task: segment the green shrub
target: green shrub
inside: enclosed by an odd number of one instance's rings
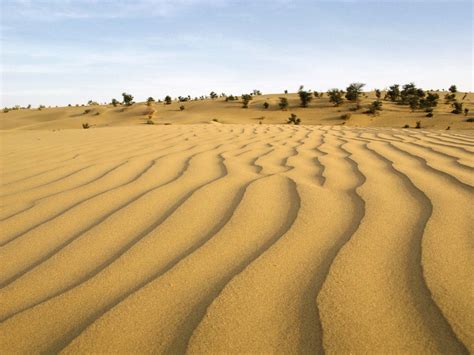
[[[376,115],[379,112],[377,111],[382,111],[382,101],[378,100],[376,100],[371,103],[368,109],[365,113]]]
[[[342,114],[340,117],[341,119],[346,120],[347,120],[351,118],[351,113],[344,113],[346,114]]]
[[[152,103],[156,101],[154,99],[153,97],[149,97],[146,102],[147,106],[151,106]]]
[[[343,101],[343,99],[344,91],[337,89],[332,89],[328,91],[329,100],[332,104],[333,102],[335,106],[339,106]]]
[[[217,98],[218,97],[217,92],[216,94],[213,90],[210,94],[211,99],[213,99],[213,100]]]
[[[287,124],[291,124],[298,125],[301,123],[300,117],[299,119],[295,114],[291,114],[291,115],[288,119]]]
[[[83,123],[82,125],[83,129],[89,129],[90,127],[91,126],[87,123]]]
[[[298,93],[301,103],[301,107],[307,107],[309,103],[312,99],[312,95],[311,92],[305,91],[304,92],[303,88],[302,86]]]
[[[474,118],[469,118],[465,120],[467,121],[465,122],[474,122]]]
[[[419,129],[421,128],[421,121],[417,121],[416,123],[416,127],[414,128]]]
[[[164,99],[165,104],[168,105],[172,103],[172,99],[168,94]]]
[[[185,106],[183,105],[181,105],[180,108],[181,111],[185,110]]]
[[[411,127],[407,124],[406,124],[402,127],[405,128],[409,128]]]
[[[123,102],[126,106],[130,106],[133,105],[133,96],[124,92],[125,93],[122,93],[123,98]]]
[[[469,110],[470,109],[466,108],[464,110],[464,114],[466,117],[469,113]]]
[[[426,114],[426,117],[432,118],[434,116],[433,112],[430,112]]]
[[[270,105],[269,104],[268,102],[264,102],[263,107],[265,108],[263,109],[268,109]]]
[[[247,94],[242,94],[244,95],[240,95],[242,96],[242,100],[243,104],[242,108],[248,108],[248,106],[249,102],[254,98],[251,95]]]
[[[354,102],[359,101],[360,96],[362,93],[362,88],[366,85],[362,83],[351,83],[346,89],[346,94],[345,96],[347,100],[352,101]]]
[[[451,113],[456,114],[461,114],[463,111],[463,104],[464,103],[455,101],[455,102],[452,103],[453,111],[452,109]]]
[[[279,104],[278,104],[280,109],[283,110],[287,110],[288,106],[289,106],[288,99],[284,97],[280,97],[279,100]]]
[[[149,125],[154,125],[155,123],[152,119],[148,118],[150,119],[147,119],[146,124]]]

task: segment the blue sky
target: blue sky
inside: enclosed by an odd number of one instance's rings
[[[351,82],[365,82],[369,89],[412,81],[427,89],[445,88],[454,82],[462,90],[473,91],[473,10],[471,1],[455,0],[395,0],[391,1],[337,0],[134,0],[1,0],[1,106],[24,105],[60,105],[83,103],[91,99],[101,102],[119,98],[123,91],[132,93],[137,101],[152,97],[207,94],[211,91],[239,94],[259,88],[264,93],[295,91],[301,85],[318,91],[336,87],[344,88]]]

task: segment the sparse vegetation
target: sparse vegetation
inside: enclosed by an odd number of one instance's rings
[[[461,102],[456,101],[452,103],[452,105],[453,111],[452,109],[451,113],[456,114],[461,114],[463,111],[463,103]]]
[[[148,118],[146,122],[147,125],[153,125],[156,123],[150,118]]]
[[[91,100],[90,99],[87,103],[88,106],[96,106],[100,104],[95,101]]]
[[[264,102],[263,107],[265,108],[263,109],[268,109],[270,105],[269,104],[268,102]]]
[[[214,100],[215,99],[218,97],[218,94],[213,91],[210,93],[210,98]]]
[[[381,98],[381,90],[377,89],[375,89],[375,94],[378,100],[379,99]]]
[[[469,109],[468,108],[464,108],[464,114],[466,117],[469,113]]]
[[[124,92],[125,93],[122,93],[123,98],[123,102],[125,106],[129,106],[133,105],[133,96]]]
[[[347,113],[343,114],[339,117],[344,120],[348,120],[350,119],[352,114],[350,113]]]
[[[253,99],[252,95],[247,94],[243,94],[242,96],[241,94],[243,104],[242,108],[248,108],[249,102]]]
[[[83,123],[82,125],[83,129],[89,129],[90,127],[91,126],[87,123]]]
[[[359,102],[363,87],[366,85],[362,83],[352,83],[347,87],[345,97],[348,100],[354,102]]]
[[[371,103],[366,113],[374,115],[377,115],[379,111],[382,111],[382,101],[378,100],[376,100]]]
[[[395,102],[399,100],[400,96],[400,86],[397,84],[390,86],[386,94],[385,98],[391,100],[389,101]]]
[[[288,99],[284,97],[280,97],[279,100],[279,104],[278,104],[280,109],[283,110],[287,110],[288,106],[289,106]]]
[[[422,128],[421,127],[421,121],[417,121],[416,124],[415,128],[418,129]]]
[[[291,114],[291,115],[288,119],[287,123],[290,124],[299,125],[301,123],[301,119],[296,116],[295,114]]]
[[[407,124],[406,124],[402,127],[405,128],[409,128],[411,127]]]
[[[312,96],[311,92],[307,91],[305,91],[303,86],[301,86],[299,91],[298,92],[301,104],[301,107],[307,107],[308,105],[311,101],[313,97]]]
[[[333,102],[335,106],[339,106],[343,101],[344,90],[334,89],[332,89],[328,91],[329,100],[332,104]]]
[[[154,99],[153,97],[149,97],[146,102],[147,106],[151,106],[152,103],[156,101]]]
[[[172,103],[172,99],[168,94],[164,99],[165,104],[168,105]]]
[[[185,110],[185,106],[183,105],[182,105],[179,107],[181,111]]]

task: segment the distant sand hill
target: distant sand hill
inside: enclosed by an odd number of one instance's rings
[[[302,108],[297,94],[278,94],[254,96],[247,109],[242,108],[242,100],[226,102],[223,97],[195,101],[181,102],[175,100],[169,105],[157,102],[148,107],[145,103],[138,103],[129,107],[105,105],[61,107],[55,108],[13,110],[7,113],[0,112],[0,130],[17,129],[27,130],[36,129],[50,129],[82,128],[82,123],[87,123],[93,127],[143,125],[150,117],[157,124],[187,124],[210,123],[214,120],[226,124],[232,123],[236,124],[249,123],[279,124],[286,123],[291,113],[295,114],[307,125],[344,125],[360,127],[386,127],[401,128],[407,125],[413,128],[419,120],[423,128],[447,129],[448,125],[452,129],[474,129],[474,122],[465,122],[469,118],[474,119],[474,94],[457,93],[455,98],[471,111],[467,117],[462,114],[451,114],[452,109],[451,104],[446,104],[444,98],[446,92],[438,92],[440,98],[432,118],[428,118],[423,110],[412,112],[408,106],[396,104],[382,99],[383,109],[377,116],[365,114],[367,107],[376,99],[375,92],[368,92],[362,98],[360,110],[353,111],[355,104],[347,101],[337,108],[330,102],[326,93],[322,98],[313,98],[308,108]],[[278,107],[279,97],[286,97],[290,103],[287,111],[283,111]],[[351,114],[350,118],[341,118],[345,114]],[[265,101],[269,104],[269,109],[264,108]],[[184,110],[180,110],[180,106],[184,106]]]
[[[138,104],[120,113],[121,108],[95,107],[101,115],[82,115],[83,108],[61,108],[36,111],[18,110],[1,115],[3,128],[12,130],[0,132],[1,145],[0,226],[0,352],[5,353],[204,353],[428,353],[460,354],[474,351],[474,264],[473,239],[474,131],[444,131],[340,126],[338,108],[329,108],[325,101],[285,112],[259,108],[267,98],[273,105],[278,96],[263,96],[253,101],[248,111],[222,101],[189,102],[184,113],[177,111],[178,104],[156,106],[156,121],[174,123],[168,126],[143,126],[145,105]],[[439,113],[433,120],[388,103],[381,116],[353,115],[350,124],[399,126],[423,119],[423,126],[464,127],[463,116]],[[264,122],[281,123],[290,112],[297,112],[305,123],[325,123],[339,126],[246,125],[211,122],[258,122],[258,116],[265,116]],[[136,126],[84,130],[78,129],[85,120],[98,126],[136,124]],[[212,123],[195,125],[173,125],[194,122]]]

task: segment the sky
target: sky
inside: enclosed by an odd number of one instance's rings
[[[81,104],[88,101],[109,102],[113,98],[121,99],[121,92],[130,92],[138,102],[150,97],[207,95],[211,91],[240,95],[258,89],[265,93],[280,93],[285,90],[296,91],[300,85],[319,91],[345,87],[352,82],[366,83],[366,89],[384,88],[395,83],[413,82],[426,89],[443,89],[455,83],[461,91],[473,91],[473,4],[469,0],[159,0],[0,0],[0,106],[53,105]]]

